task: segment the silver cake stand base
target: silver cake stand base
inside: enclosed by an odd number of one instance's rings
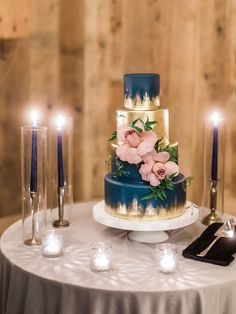
[[[94,205],[93,210],[93,218],[99,223],[109,227],[130,231],[128,235],[129,239],[132,240],[144,243],[158,243],[166,241],[169,237],[166,231],[182,228],[194,223],[198,220],[199,216],[199,209],[192,204],[192,203],[187,201],[186,206],[186,212],[181,216],[174,218],[165,220],[151,221],[132,221],[119,218],[109,215],[105,210],[105,201],[100,201]]]

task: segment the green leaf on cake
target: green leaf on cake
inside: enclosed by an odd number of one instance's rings
[[[113,131],[112,134],[111,138],[107,141],[111,141],[117,138],[117,131]]]
[[[113,172],[112,171],[112,176],[115,178],[123,176],[127,176],[129,175],[129,171],[125,171],[124,168],[124,162],[122,161],[117,157],[111,157],[115,159],[115,168]]]
[[[148,117],[147,118],[146,122],[145,122],[140,118],[138,118],[129,124],[132,128],[133,128],[139,133],[141,133],[143,130],[139,127],[136,125],[139,120],[143,125],[144,130],[147,131],[153,131],[153,126],[159,122],[155,121],[150,121]]]
[[[149,193],[151,194],[148,194],[141,198],[143,199],[140,200],[149,200],[153,198],[153,193]]]
[[[167,199],[167,190],[172,190],[174,189],[174,185],[172,181],[172,180],[176,174],[176,173],[169,177],[162,180],[160,184],[156,187],[154,187],[150,186],[150,191],[152,192],[148,194],[141,198],[143,199],[140,200],[149,200],[153,199],[158,200],[158,199],[163,201]]]
[[[150,121],[148,116],[147,119],[145,123],[142,121],[144,126],[144,130],[147,131],[153,131],[153,126],[159,122],[155,121]]]
[[[162,141],[163,137],[158,140],[157,141],[155,145],[155,147],[154,147],[157,152],[162,150],[159,149],[159,143]]]
[[[170,158],[169,160],[174,162],[177,163],[178,163],[178,156],[177,149],[176,147],[172,147],[168,145],[163,147],[158,145],[160,141],[156,143],[155,148],[158,152],[166,151],[167,152],[170,154]]]
[[[138,133],[142,133],[144,131],[142,129],[136,126],[132,126],[132,128],[134,128]]]
[[[113,156],[109,155],[107,160],[105,160],[105,165],[108,172],[112,171],[111,170],[111,161],[112,157]]]
[[[138,133],[142,133],[143,131],[140,127],[136,126],[136,124],[138,121],[142,121],[140,120],[142,119],[138,118],[132,122],[128,125],[131,125],[129,126],[135,129]]]
[[[185,181],[182,183],[182,187],[185,192],[189,186],[190,187],[192,183],[192,182],[194,179],[194,177],[190,176],[188,177],[187,177]]]

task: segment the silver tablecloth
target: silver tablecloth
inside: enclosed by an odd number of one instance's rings
[[[71,226],[62,230],[65,244],[65,254],[59,259],[51,260],[41,256],[40,248],[27,247],[22,243],[21,222],[19,221],[6,230],[1,239],[0,272],[0,298],[0,309],[3,314],[114,314],[177,314],[236,314],[236,261],[227,267],[218,266],[185,259],[181,255],[181,251],[203,231],[204,227],[198,222],[188,227],[171,232],[169,241],[177,244],[180,252],[179,257],[179,269],[176,275],[172,276],[163,275],[156,270],[154,256],[154,246],[130,241],[127,237],[127,232],[108,228],[95,222],[92,217],[92,202],[70,206],[69,213]],[[89,258],[89,246],[93,241],[108,240],[113,244],[113,270],[107,273],[99,274],[90,271]]]

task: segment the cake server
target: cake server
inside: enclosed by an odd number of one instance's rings
[[[234,236],[235,226],[234,220],[235,219],[231,218],[227,220],[226,220],[224,224],[216,231],[214,235],[217,237],[204,249],[204,250],[197,254],[197,256],[202,257],[206,256],[206,255],[209,251],[214,245],[221,237],[231,238]]]

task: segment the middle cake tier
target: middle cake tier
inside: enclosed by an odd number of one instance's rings
[[[151,121],[156,121],[158,122],[154,125],[153,130],[157,135],[158,139],[161,139],[161,144],[165,146],[169,144],[169,118],[168,109],[160,108],[153,110],[133,110],[125,109],[117,110],[117,119],[116,117],[117,124],[117,128],[121,127],[120,126],[129,124],[129,123],[134,121],[139,118],[145,121],[148,119]]]

